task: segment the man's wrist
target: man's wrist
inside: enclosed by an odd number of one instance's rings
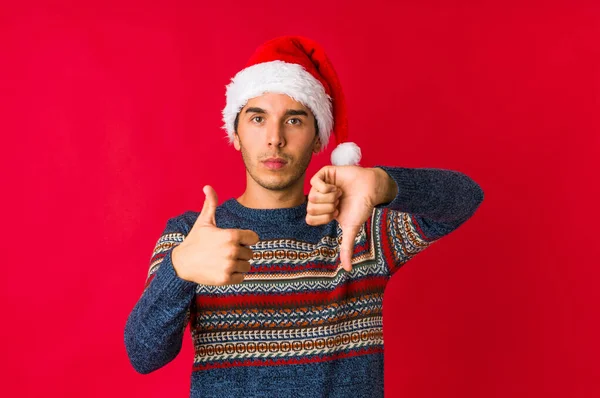
[[[378,167],[373,168],[377,176],[376,196],[375,205],[379,205],[392,202],[396,197],[398,193],[398,188],[396,183],[390,176],[386,171]]]
[[[172,249],[171,254],[171,262],[174,270],[177,276],[182,279],[187,280],[182,275],[181,263],[181,259],[179,259],[178,254],[179,254],[177,250],[179,246],[179,245]]]

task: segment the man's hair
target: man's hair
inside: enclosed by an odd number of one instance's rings
[[[234,130],[236,134],[237,134],[239,119],[240,112],[238,112],[234,121]],[[319,134],[319,130],[317,120],[318,119],[314,118],[314,123],[316,135],[317,137]]]

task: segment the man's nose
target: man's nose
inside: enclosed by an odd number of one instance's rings
[[[282,147],[285,145],[284,130],[282,125],[278,122],[274,122],[267,126],[267,142],[269,146]]]

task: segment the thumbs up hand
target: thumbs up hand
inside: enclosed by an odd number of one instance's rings
[[[354,248],[354,241],[361,227],[371,215],[375,206],[384,203],[392,201],[398,192],[396,184],[383,169],[375,168],[363,168],[359,166],[325,166],[316,173],[310,181],[311,187],[308,198],[306,223],[313,226],[325,224],[335,219],[340,225],[342,232],[342,241],[340,249],[340,260],[343,267],[349,273],[352,269],[351,261]]]
[[[250,261],[252,257],[252,251],[248,246],[255,244],[259,241],[258,235],[250,230],[228,229],[221,229],[216,226],[215,214],[218,203],[217,195],[213,188],[207,185],[203,190],[206,195],[203,208],[191,230],[182,243],[174,248],[172,254],[173,265],[178,276],[182,279],[200,284],[211,285],[218,285],[237,284],[242,282],[246,273],[250,270]]]

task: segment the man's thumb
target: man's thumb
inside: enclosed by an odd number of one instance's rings
[[[360,228],[359,226],[342,226],[342,242],[340,248],[340,258],[343,268],[350,273],[352,269],[352,265],[351,261],[354,250],[354,245],[355,239],[359,232]]]
[[[216,209],[218,205],[218,198],[216,193],[214,189],[210,185],[206,185],[203,189],[205,196],[204,204],[201,212],[198,218],[204,224],[208,224],[216,226],[216,222],[215,217]]]

